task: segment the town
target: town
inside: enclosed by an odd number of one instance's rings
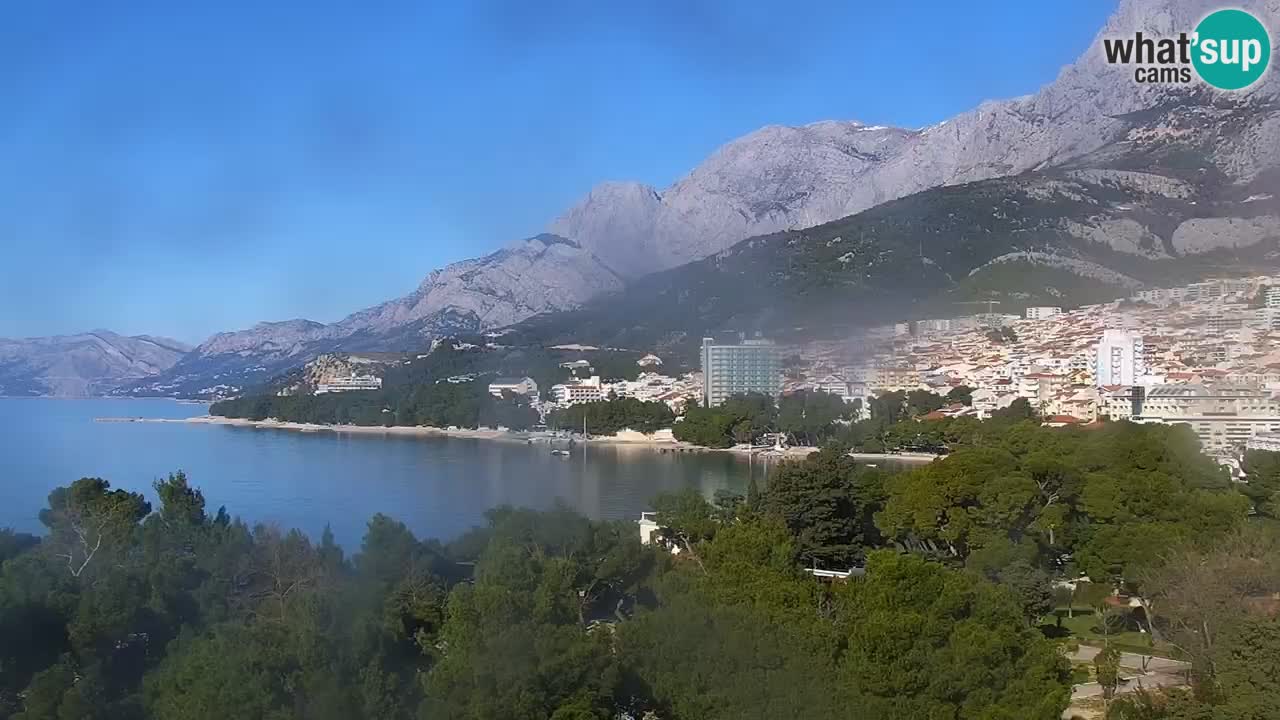
[[[556,347],[578,356],[559,365],[572,379],[543,388],[531,377],[452,376],[437,382],[457,383],[486,382],[493,398],[514,397],[529,403],[544,423],[553,412],[584,404],[621,399],[665,403],[679,423],[692,400],[706,408],[717,407],[732,397],[752,393],[778,398],[804,391],[830,393],[849,405],[848,421],[870,419],[874,399],[889,393],[927,392],[952,399],[916,418],[923,420],[968,417],[984,419],[1022,399],[1050,426],[1085,425],[1106,420],[1190,425],[1206,453],[1238,472],[1240,456],[1246,449],[1280,450],[1280,358],[1280,276],[1209,280],[1178,287],[1141,290],[1131,297],[1075,309],[1034,305],[1015,315],[996,311],[999,301],[981,302],[983,312],[959,317],[926,319],[876,326],[851,339],[784,346],[757,335],[702,340],[696,371],[667,374],[662,357],[648,352],[635,361],[639,372],[633,379],[603,376],[592,364],[598,348],[581,345]],[[381,378],[353,372],[349,377],[326,377],[315,386],[316,394],[379,389]]]

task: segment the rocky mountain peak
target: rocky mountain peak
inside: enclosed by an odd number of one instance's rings
[[[1132,68],[1108,65],[1102,51],[1101,38],[1138,32],[1161,36],[1193,29],[1201,17],[1220,6],[1215,0],[1123,0],[1093,43],[1049,85],[1034,94],[1007,100],[984,102],[972,110],[919,131],[865,125],[854,121],[825,121],[800,127],[768,126],[725,144],[686,176],[658,193],[636,183],[613,182],[593,188],[586,197],[551,223],[551,231],[576,240],[611,266],[632,277],[709,256],[747,237],[794,227],[808,227],[843,217],[884,202],[933,187],[1009,175],[1065,163],[1124,136],[1132,123],[1122,116],[1155,106],[1180,93],[1178,88],[1134,83]],[[1248,145],[1259,158],[1238,157],[1226,164],[1243,179],[1280,159],[1280,129],[1273,117],[1256,121]],[[1270,28],[1280,28],[1280,0],[1252,0],[1241,5],[1263,18]],[[1280,73],[1274,68],[1244,96],[1274,96]],[[1244,143],[1223,153],[1239,152]]]

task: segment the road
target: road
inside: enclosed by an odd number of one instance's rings
[[[1139,688],[1150,689],[1164,687],[1186,686],[1186,673],[1190,668],[1190,663],[1161,657],[1121,652],[1120,662],[1121,672],[1121,684],[1116,689],[1117,694],[1133,693]],[[1074,716],[1089,717],[1074,706],[1079,701],[1102,697],[1102,687],[1096,681],[1073,686],[1072,705],[1062,716],[1067,719]],[[1091,663],[1102,648],[1081,645],[1079,649],[1066,655],[1074,663]]]

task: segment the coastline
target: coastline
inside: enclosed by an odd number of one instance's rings
[[[221,426],[260,429],[273,429],[307,433],[326,432],[357,435],[371,435],[421,437],[445,437],[531,444],[553,444],[557,441],[564,442],[565,438],[553,438],[543,434],[485,428],[477,429],[422,426],[370,426],[343,424],[336,425],[290,422],[274,420],[254,420],[207,415],[184,418],[109,417],[94,418],[94,422],[115,423],[156,423]],[[624,437],[606,436],[590,437],[585,443],[629,447],[666,452],[721,452],[744,456],[764,454],[736,448],[710,448],[673,440],[640,437],[629,435]],[[788,449],[779,455],[769,455],[770,458],[794,458],[806,456],[818,448],[799,447]],[[580,437],[574,437],[572,443],[584,443]]]
[[[530,444],[553,444],[566,438],[554,438],[544,434],[494,429],[443,428],[427,426],[370,426],[343,424],[333,425],[266,420],[254,420],[207,415],[184,418],[111,417],[94,418],[94,422],[123,423],[158,423],[221,426],[260,429],[273,429],[307,433],[328,432],[341,434],[422,437],[444,437]],[[623,436],[598,436],[583,440],[579,437],[572,438],[572,443],[599,444],[678,453],[691,452],[728,453],[747,458],[755,456],[765,459],[799,459],[818,451],[818,447],[792,447],[781,451],[749,449],[738,446],[727,448],[711,448],[674,440],[647,438],[636,433]],[[907,464],[927,464],[940,456],[926,453],[849,453],[850,457],[863,463],[892,462]]]
[[[862,462],[873,461],[895,461],[907,464],[928,464],[943,456],[930,453],[909,452],[895,453],[866,453],[850,452],[849,457]]]

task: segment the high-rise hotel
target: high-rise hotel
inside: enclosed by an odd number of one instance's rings
[[[762,339],[743,340],[736,344],[720,344],[710,337],[703,339],[701,351],[701,366],[704,382],[703,402],[706,407],[716,406],[733,395],[749,393],[761,393],[776,397],[780,393],[782,384],[781,363],[781,351],[773,342]]]

